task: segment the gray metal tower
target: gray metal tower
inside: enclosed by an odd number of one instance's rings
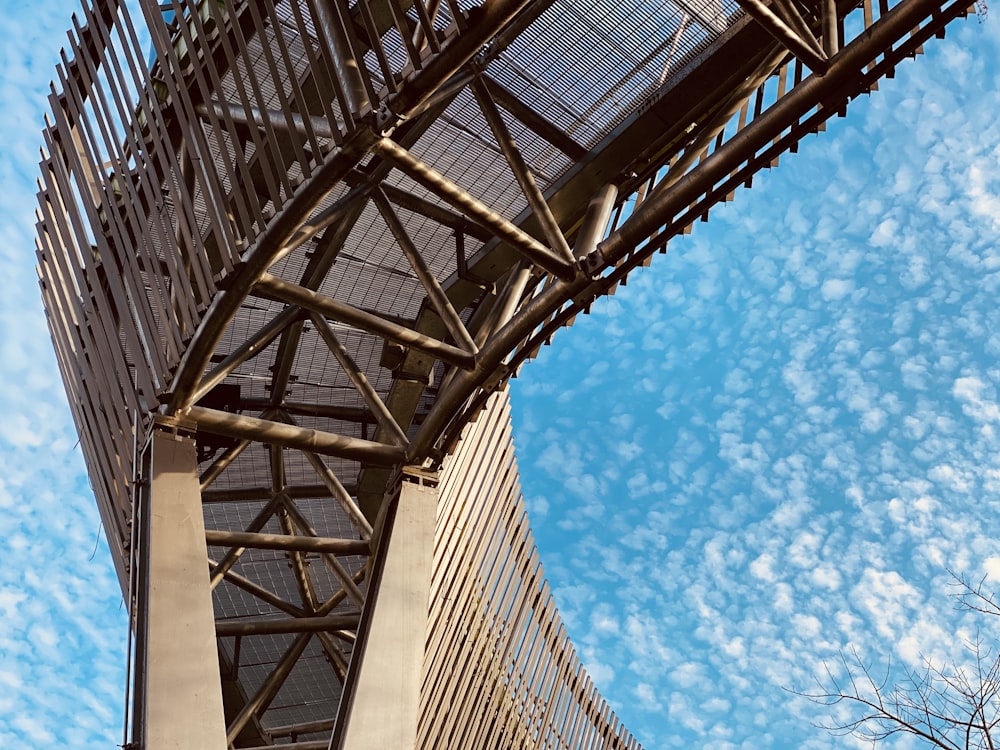
[[[116,0],[87,0],[52,90],[39,197],[38,262],[51,333],[133,625],[127,743],[136,748],[359,748],[638,748],[593,686],[567,637],[544,580],[520,497],[504,390],[507,379],[555,333],[702,217],[885,76],[968,8],[965,0],[484,0],[139,0],[141,20]]]

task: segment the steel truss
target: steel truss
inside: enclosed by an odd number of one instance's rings
[[[210,583],[215,599],[228,743],[234,747],[266,746],[283,737],[307,739],[295,747],[326,747],[342,685],[347,685],[379,541],[405,466],[437,471],[489,398],[554,334],[725,199],[864,93],[968,8],[965,3],[930,0],[664,2],[657,44],[623,37],[612,42],[642,47],[631,61],[608,60],[601,95],[587,101],[582,77],[548,75],[544,50],[572,31],[574,47],[559,62],[587,59],[584,41],[618,33],[612,25],[572,29],[568,9],[615,15],[603,2],[492,0],[479,7],[455,0],[265,0],[140,2],[153,49],[151,63],[129,14],[112,0],[95,0],[76,24],[53,91],[42,164],[37,258],[53,339],[124,589],[133,605],[143,597],[141,446],[159,429],[196,433]],[[271,709],[287,684],[314,685],[320,670],[336,680],[317,706]]]

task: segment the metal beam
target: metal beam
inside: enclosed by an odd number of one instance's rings
[[[311,132],[317,136],[327,138],[334,138],[334,131],[326,118],[309,115],[303,115],[299,112],[274,110],[248,105],[214,100],[194,106],[196,113],[205,118],[210,112],[221,119],[227,116],[235,123],[255,127],[261,126],[265,122],[276,130],[290,131],[303,136],[308,136]]]
[[[324,316],[313,313],[311,319],[317,331],[375,417],[378,423],[386,432],[395,444],[404,447],[408,444],[408,438],[367,378],[364,372],[356,363],[344,345],[340,341]]]
[[[530,130],[550,143],[575,162],[584,159],[588,154],[588,150],[576,142],[560,128],[539,115],[537,111],[525,104],[511,91],[505,87],[499,82],[484,74],[480,76],[493,99]]]
[[[370,539],[373,532],[371,525],[360,509],[349,491],[319,456],[312,452],[304,451],[303,453],[333,498],[337,501],[359,531],[363,539]]]
[[[578,231],[573,251],[577,257],[584,257],[594,250],[604,237],[608,227],[618,194],[617,185],[609,184],[598,190],[589,202],[579,231]]]
[[[399,463],[405,451],[400,447],[299,427],[283,423],[201,407],[195,406],[189,409],[186,415],[205,431],[242,439],[300,449],[306,451],[388,466]]]
[[[349,115],[357,115],[371,106],[365,84],[365,74],[360,68],[352,46],[347,25],[352,20],[337,0],[316,0],[313,4],[317,29],[326,55],[334,70],[340,90],[343,94]]]
[[[352,423],[367,423],[372,424],[377,422],[374,415],[370,410],[359,407],[343,406],[332,404],[309,403],[294,401],[278,401],[281,409],[289,414],[322,417]],[[246,398],[240,400],[240,410],[264,410],[274,408],[275,404],[269,399],[257,398]]]
[[[322,294],[264,273],[258,281],[254,290],[255,294],[293,304],[387,339],[405,346],[415,348],[458,367],[468,369],[474,365],[474,356],[470,353],[371,313],[341,302]]]
[[[379,186],[393,204],[397,206],[430,219],[454,230],[461,230],[484,243],[492,238],[492,234],[486,231],[460,214],[396,186],[384,182]]]
[[[414,272],[424,288],[432,305],[442,320],[457,345],[474,356],[478,350],[457,312],[436,278],[417,249],[402,223],[390,204],[386,194],[377,186],[372,193],[372,199]]]
[[[771,0],[773,6],[776,10],[777,15],[782,18],[809,47],[818,54],[825,55],[826,54],[812,30],[795,5],[791,0]]]
[[[334,719],[327,719],[304,723],[285,725],[271,728],[267,731],[273,738],[280,737],[288,737],[293,735],[297,736],[310,733],[319,732],[328,732],[333,729]]]
[[[303,313],[297,308],[291,305],[276,316],[231,353],[214,369],[206,376],[195,390],[191,398],[192,402],[196,403],[237,368],[242,364],[262,352],[286,327],[297,319]]]
[[[224,452],[200,477],[200,487],[203,492],[215,481],[250,444],[250,439],[243,439],[224,451]]]
[[[360,614],[320,617],[288,618],[277,619],[273,618],[250,619],[216,622],[216,636],[222,637],[287,634],[292,633],[323,632],[356,628],[360,619]]]
[[[824,50],[829,58],[838,53],[840,48],[839,29],[839,20],[837,14],[837,4],[836,0],[820,0],[820,9],[822,24],[823,46]]]
[[[256,693],[246,704],[227,729],[226,741],[232,743],[240,733],[245,725],[255,716],[264,712],[282,686],[305,649],[312,635],[311,631],[300,634],[284,653],[274,669],[263,682]],[[196,744],[183,747],[196,747]]]
[[[214,590],[224,577],[227,572],[234,566],[245,551],[246,547],[235,547],[230,549],[213,569],[210,578],[210,586]],[[264,527],[280,506],[281,498],[277,495],[272,495],[272,499],[265,507],[261,509],[245,530],[249,533],[257,532]]]
[[[369,542],[362,540],[312,537],[308,536],[237,532],[218,530],[205,530],[205,541],[210,546],[238,547],[321,553],[329,553],[342,556],[357,555],[368,555],[370,551]]]
[[[246,502],[259,502],[271,499],[272,495],[270,487],[264,486],[246,487],[222,490],[203,490],[202,495],[202,502],[206,504],[211,503]],[[329,488],[321,483],[311,485],[294,485],[286,487],[285,491],[288,496],[294,499],[316,499],[332,497]],[[345,485],[345,490],[349,495],[357,490],[353,485]]]
[[[574,257],[560,228],[537,184],[532,173],[509,131],[484,82],[478,79],[473,79],[470,85],[481,110],[509,166],[541,228],[550,248],[561,258],[572,264]]]
[[[348,595],[359,605],[363,605],[365,597],[353,580],[349,571],[332,555],[328,553],[320,553],[324,563],[337,580]],[[292,522],[305,534],[312,538],[320,538],[315,529],[291,500],[286,500],[284,506]]]
[[[780,43],[810,67],[812,71],[821,76],[825,74],[829,66],[829,62],[825,53],[820,49],[814,48],[809,39],[804,39],[761,0],[736,0],[747,13],[760,23],[762,27]],[[811,42],[815,42],[814,38],[810,35]]]
[[[224,576],[225,580],[264,602],[269,604],[277,609],[295,617],[306,617],[306,612],[299,607],[286,601],[270,591],[242,576],[230,570]],[[209,571],[213,571],[217,563],[209,557]]]
[[[406,175],[506,242],[515,250],[545,270],[561,278],[571,278],[577,273],[573,263],[558,255],[443,175],[430,167],[390,139],[382,138],[372,144],[372,151],[390,161]]]

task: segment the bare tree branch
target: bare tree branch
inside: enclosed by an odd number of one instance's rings
[[[892,663],[886,658],[885,673],[877,677],[855,647],[840,653],[840,665],[844,674],[839,678],[830,664],[824,664],[824,676],[816,679],[817,690],[813,692],[791,691],[825,707],[849,705],[856,710],[849,720],[815,725],[839,736],[853,736],[871,743],[873,747],[899,734],[912,735],[941,750],[999,750],[993,736],[1000,724],[1000,651],[985,644],[979,634],[964,644],[970,656],[970,666],[952,665],[942,668],[925,657],[921,668],[904,668],[901,680],[891,685]],[[954,579],[952,595],[959,609],[1000,617],[1000,597],[985,590],[986,577],[975,583],[963,575],[949,571]]]

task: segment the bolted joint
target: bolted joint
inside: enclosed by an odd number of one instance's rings
[[[584,274],[593,280],[599,279],[607,266],[600,247],[599,247],[579,260],[579,265]]]

